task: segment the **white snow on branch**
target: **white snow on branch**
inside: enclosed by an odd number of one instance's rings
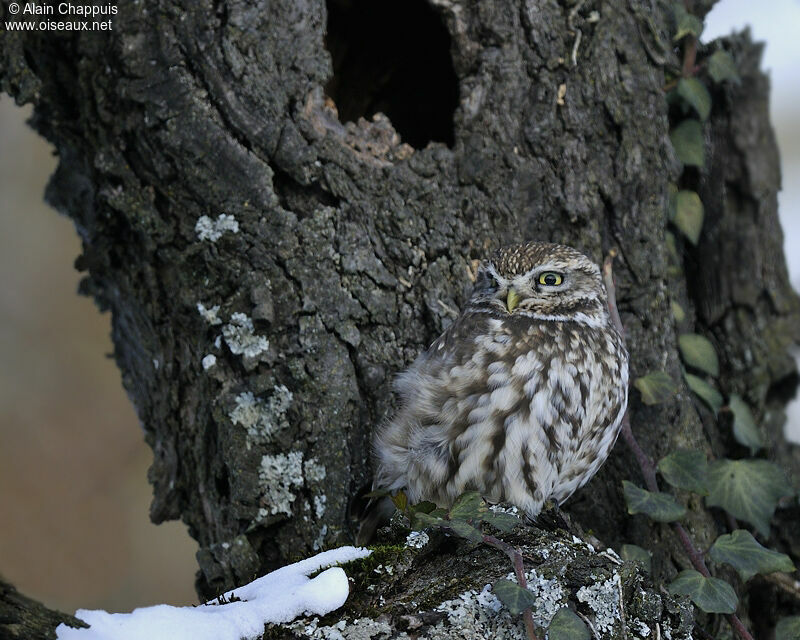
[[[195,227],[195,231],[198,237],[201,241],[208,240],[215,242],[227,231],[234,233],[238,233],[239,229],[239,225],[234,216],[225,214],[220,214],[216,220],[204,215],[197,220]]]
[[[177,607],[162,605],[140,608],[128,614],[113,614],[100,610],[78,610],[75,615],[91,626],[87,629],[75,629],[62,624],[56,628],[57,640],[235,640],[261,638],[265,623],[286,623],[303,614],[324,615],[342,606],[349,593],[348,579],[343,569],[333,566],[368,556],[372,552],[364,548],[340,547],[274,571],[224,595],[224,601],[234,597],[240,600],[223,604],[212,602],[200,607]],[[308,575],[327,567],[331,567],[311,579]]]

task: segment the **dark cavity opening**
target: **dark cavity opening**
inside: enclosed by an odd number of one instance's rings
[[[357,121],[360,116],[369,120],[378,112],[384,113],[404,141],[416,148],[422,148],[430,141],[444,142],[449,146],[453,145],[453,116],[458,100],[458,84],[450,54],[451,40],[439,14],[424,0],[326,0],[328,13],[326,44],[333,60],[333,76],[325,90],[336,104],[341,122]]]

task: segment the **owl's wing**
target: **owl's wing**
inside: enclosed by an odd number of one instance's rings
[[[455,422],[463,422],[470,408],[464,402],[464,398],[486,388],[488,372],[484,362],[485,350],[477,348],[476,342],[485,332],[487,319],[485,314],[467,314],[462,315],[424,352],[414,362],[397,380],[395,386],[401,401],[399,410],[392,419],[376,431],[374,446],[376,465],[375,486],[392,490],[405,487],[412,502],[418,499],[414,488],[426,484],[443,485],[451,472],[454,460],[450,433]]]

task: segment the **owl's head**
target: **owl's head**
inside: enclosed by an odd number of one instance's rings
[[[568,246],[537,242],[507,246],[496,251],[479,269],[475,286],[469,305],[475,311],[489,311],[500,317],[506,317],[510,314],[533,317],[544,320],[570,320],[592,324],[605,324],[607,320],[607,296],[598,266],[578,251]]]

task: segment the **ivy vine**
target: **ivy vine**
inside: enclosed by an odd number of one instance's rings
[[[707,337],[691,332],[678,335],[678,347],[683,365],[682,374],[687,387],[710,408],[716,418],[728,413],[734,440],[749,450],[751,458],[708,460],[704,452],[680,450],[670,453],[653,468],[629,431],[623,434],[637,454],[646,482],[647,490],[626,481],[623,486],[629,513],[646,515],[657,522],[672,522],[695,568],[681,572],[668,588],[671,593],[688,596],[697,607],[706,613],[729,614],[735,632],[743,639],[753,638],[735,615],[739,599],[732,585],[712,575],[705,564],[706,558],[716,565],[727,564],[734,568],[744,583],[757,574],[795,571],[789,556],[763,546],[750,531],[739,527],[738,520],[748,524],[764,539],[769,537],[771,519],[780,500],[794,494],[782,470],[770,461],[753,457],[765,446],[751,409],[743,398],[732,392],[726,400],[718,388],[719,360],[715,347]],[[689,1],[672,5],[675,25],[673,43],[681,48],[684,64],[668,78],[665,90],[672,113],[677,113],[670,134],[671,143],[685,170],[677,184],[670,185],[669,222],[690,245],[697,246],[702,236],[704,205],[698,193],[689,187],[697,170],[705,166],[704,126],[712,111],[711,84],[740,82],[734,60],[730,53],[720,48],[698,59],[699,41],[704,22],[690,12]],[[706,553],[699,552],[680,523],[687,511],[672,495],[658,491],[656,471],[666,483],[676,489],[693,493],[703,498],[707,507],[718,507],[725,511],[732,530],[718,537]],[[664,371],[654,371],[633,381],[645,405],[665,403],[678,391],[679,385]],[[775,631],[776,640],[800,637],[800,616],[780,620]],[[649,552],[627,544],[622,556],[649,562]],[[671,302],[672,310],[678,324],[682,324],[687,315],[677,302]],[[668,231],[667,241],[673,256],[678,257],[677,238]]]

